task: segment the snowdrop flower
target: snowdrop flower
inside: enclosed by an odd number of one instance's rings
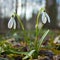
[[[42,23],[44,23],[44,24],[48,21],[50,24],[50,17],[49,16],[46,12],[42,12]]]
[[[15,17],[11,17],[11,18],[8,23],[8,27],[10,30],[13,26],[13,29],[16,29],[16,22],[14,18]]]

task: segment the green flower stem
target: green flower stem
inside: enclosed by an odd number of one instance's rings
[[[36,52],[38,49],[38,40],[37,42],[38,38],[39,30],[38,32],[39,28],[38,30],[39,19],[41,12],[42,12],[46,9],[43,8],[42,7],[38,13],[36,21],[36,34],[35,45]]]
[[[20,18],[17,14],[15,14],[21,26],[23,31],[24,31],[24,26]]]
[[[15,14],[21,26],[24,33],[24,38],[27,44],[28,40],[28,39],[26,35],[26,30],[25,32],[24,26],[20,18],[20,16],[19,16],[16,14]]]

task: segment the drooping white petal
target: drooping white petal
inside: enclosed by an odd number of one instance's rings
[[[16,29],[16,22],[17,21],[13,20],[13,29]]]
[[[45,16],[43,21],[44,25],[47,21],[47,18]]]
[[[14,20],[11,16],[11,18],[8,23],[8,28],[11,29],[13,25],[13,20]]]
[[[45,12],[42,12],[42,23],[44,23],[44,25],[47,21],[47,19],[45,15]]]
[[[45,12],[45,14],[49,23],[50,23],[50,19],[49,15]]]

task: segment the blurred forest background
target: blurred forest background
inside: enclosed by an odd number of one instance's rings
[[[44,25],[45,28],[56,29],[60,29],[60,0],[0,0],[0,33],[5,33],[9,30],[7,26],[9,20],[12,14],[12,13],[16,12],[21,18],[21,19],[24,24],[24,25],[27,30],[30,30],[35,28],[35,26],[36,20],[35,22],[37,14],[41,6],[43,6],[47,9],[46,10],[50,17],[51,21],[51,22],[49,25],[48,23]],[[18,22],[16,20],[17,24],[17,29],[20,29],[20,26]]]

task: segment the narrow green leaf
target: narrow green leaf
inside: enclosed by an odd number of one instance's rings
[[[27,55],[29,53],[27,52],[18,52],[10,49],[9,52],[13,53],[14,54],[22,54]]]
[[[33,50],[29,52],[28,55],[29,56],[30,56],[36,51],[34,50]]]
[[[23,59],[24,60],[30,57],[35,51],[36,50],[33,50],[29,52]]]
[[[39,43],[38,47],[39,45],[39,50],[41,46],[44,40],[44,39],[47,35],[49,31],[48,29],[43,35],[39,41],[38,43]]]

